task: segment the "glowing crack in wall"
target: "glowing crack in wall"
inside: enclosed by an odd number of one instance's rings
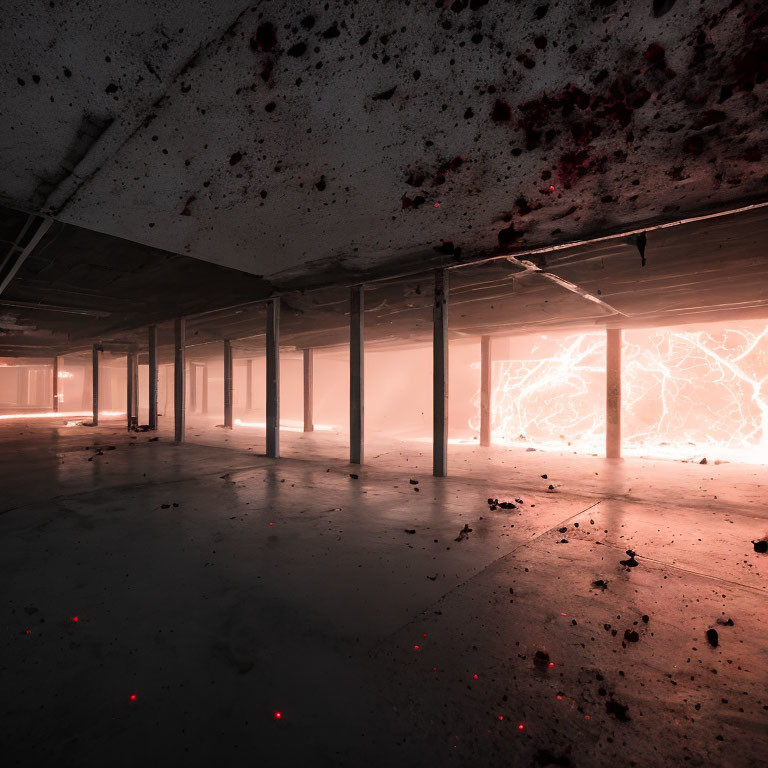
[[[624,331],[622,370],[622,441],[624,454],[696,460],[768,463],[768,324],[764,321],[680,328]],[[605,435],[605,332],[600,331],[577,334],[522,337],[509,340],[510,354],[493,362],[492,429],[494,443],[603,455]],[[478,415],[468,420],[471,429],[479,429]],[[479,390],[472,401],[479,414]]]

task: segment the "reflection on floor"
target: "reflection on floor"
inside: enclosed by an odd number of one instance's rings
[[[127,434],[120,420],[89,429],[45,419],[0,424],[0,579],[3,586],[0,684],[4,693],[4,759],[11,765],[352,765],[659,766],[672,764],[754,766],[763,762],[768,744],[767,555],[756,552],[752,542],[767,535],[766,467],[606,460],[569,455],[453,447],[449,479],[431,479],[428,446],[368,445],[369,467],[349,467],[343,440],[333,433],[283,433],[284,460],[266,460],[259,430],[207,430],[196,444],[174,445],[166,432]],[[489,496],[514,507],[490,509]]]

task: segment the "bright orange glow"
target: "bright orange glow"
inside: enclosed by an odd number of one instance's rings
[[[728,325],[625,331],[622,358],[622,441],[624,454],[696,460],[704,458],[768,464],[768,326],[764,320]],[[601,331],[580,334],[521,337],[508,342],[513,355],[493,359],[492,440],[502,445],[554,450],[566,450],[603,455],[605,437],[605,332]],[[471,429],[480,429],[477,416],[468,420]],[[479,390],[472,403],[479,411]]]
[[[0,419],[4,420],[17,419],[57,418],[62,417],[71,417],[88,415],[88,412],[82,411],[76,411],[74,412],[52,412],[30,413],[0,414]]]
[[[238,418],[234,420],[234,424],[239,427],[259,428],[264,429],[266,428],[266,422],[247,422]],[[294,425],[281,422],[280,427],[280,431],[299,432],[303,432],[303,425],[301,426]],[[331,425],[322,425],[314,424],[314,431],[332,431],[335,427]]]

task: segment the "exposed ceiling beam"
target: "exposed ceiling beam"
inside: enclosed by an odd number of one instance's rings
[[[0,296],[4,292],[15,276],[19,269],[34,250],[53,223],[53,219],[42,219],[29,239],[23,244],[25,239],[32,228],[32,224],[38,217],[30,215],[18,236],[16,241],[9,251],[0,266]]]
[[[68,306],[54,305],[36,302],[18,301],[0,299],[0,306],[54,312],[79,315],[100,318],[105,318],[110,317],[113,313],[107,311],[82,308]]]

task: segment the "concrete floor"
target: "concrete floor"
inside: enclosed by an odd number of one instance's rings
[[[455,446],[448,479],[430,478],[428,449],[386,443],[369,447],[370,467],[350,468],[338,435],[282,433],[285,458],[274,462],[259,456],[264,437],[246,430],[204,432],[197,444],[173,445],[167,433],[127,435],[118,421],[95,428],[64,427],[60,420],[0,421],[0,689],[3,693],[0,751],[6,765],[351,766],[497,765],[510,766],[754,766],[766,763],[768,748],[768,555],[755,553],[751,542],[768,534],[766,467],[600,459],[538,452],[522,453]],[[488,510],[487,497],[524,501],[513,510]],[[718,631],[717,648],[706,639],[709,628]],[[636,550],[636,567],[621,565]],[[456,542],[465,524],[472,532]]]

